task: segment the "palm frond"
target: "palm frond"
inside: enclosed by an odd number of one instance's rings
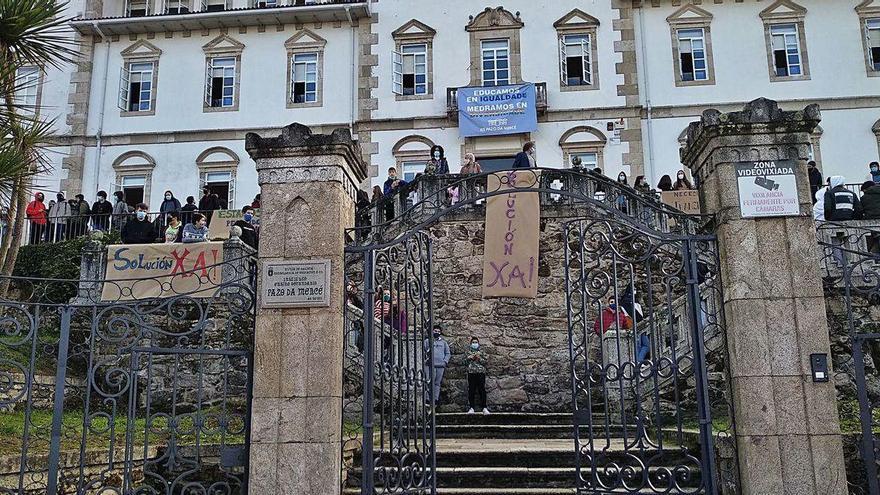
[[[75,42],[71,36],[67,18],[61,16],[68,3],[54,0],[0,0],[0,56],[6,59],[7,65],[11,64],[16,66],[33,65],[44,67],[48,65],[58,68],[65,63],[74,62],[78,55]]]

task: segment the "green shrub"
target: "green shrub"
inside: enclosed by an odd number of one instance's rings
[[[88,240],[88,236],[83,236],[75,239],[51,244],[47,243],[21,247],[18,256],[13,273],[16,277],[76,280],[80,278],[80,265],[82,249]],[[119,232],[110,232],[109,234],[105,234],[103,240],[105,244],[119,243]]]

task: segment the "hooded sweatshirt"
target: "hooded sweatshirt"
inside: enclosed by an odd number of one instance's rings
[[[864,219],[880,219],[880,186],[874,186],[866,189],[861,199]]]
[[[825,195],[828,190],[828,186],[820,188],[814,195],[816,201],[813,207],[813,214],[814,220],[819,221],[825,221],[824,211],[825,201]]]
[[[826,221],[844,221],[848,220],[861,219],[862,215],[862,210],[861,203],[857,194],[849,190],[844,186],[845,180],[843,176],[832,176],[830,179],[830,190],[826,192],[825,197],[824,212]]]
[[[182,242],[185,243],[206,242],[208,239],[208,230],[207,226],[202,227],[198,227],[189,222],[183,229]]]
[[[34,200],[29,203],[26,208],[26,215],[29,220],[38,225],[45,225],[47,222],[47,210],[43,201],[37,199],[41,196],[41,192],[34,195]]]
[[[171,199],[164,199],[160,206],[160,212],[165,213],[178,212],[181,208],[180,201],[171,194]],[[170,191],[166,191],[166,194],[171,192]]]

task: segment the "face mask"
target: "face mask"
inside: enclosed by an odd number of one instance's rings
[[[686,177],[682,174],[680,174],[676,177],[680,180],[682,180]]]
[[[435,152],[434,151],[433,156],[435,159],[439,159],[441,155],[440,154],[439,152]]]
[[[609,308],[612,310],[616,310],[616,304],[609,304]]]
[[[142,211],[138,211],[136,214],[138,220],[144,220],[146,217],[146,212]]]
[[[876,172],[880,171],[877,167],[871,167],[871,172],[877,173]]]
[[[245,213],[243,217],[244,221],[245,221],[249,223],[251,222],[253,218],[253,214],[249,213]]]
[[[478,350],[479,348],[479,343],[471,343],[470,347],[474,350]]]
[[[172,199],[172,195],[168,194],[164,196],[166,200],[170,200]]]
[[[99,203],[103,203],[105,199],[105,198],[99,196],[97,199],[97,200]]]
[[[623,176],[619,176],[618,179],[619,182],[623,182],[627,179]]]
[[[440,337],[441,335],[441,333],[439,332],[434,332],[433,335],[435,339]]]
[[[391,298],[389,297],[391,296],[386,294],[382,296],[382,300],[385,302],[389,302]]]
[[[389,179],[391,180],[395,180],[397,179],[396,175],[389,175]]]

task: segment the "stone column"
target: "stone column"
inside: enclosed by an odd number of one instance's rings
[[[699,182],[703,213],[715,214],[720,257],[729,366],[742,494],[747,495],[785,494],[846,494],[846,479],[834,383],[813,383],[809,358],[811,353],[830,354],[829,336],[806,167],[810,144],[810,134],[820,121],[819,107],[814,104],[799,112],[783,112],[774,101],[759,99],[747,104],[742,112],[723,114],[716,110],[705,110],[700,121],[690,125],[686,147],[682,151],[682,162],[690,168]],[[771,218],[743,218],[740,211],[735,162],[797,159],[799,216]]]
[[[255,339],[249,489],[251,495],[320,494],[339,494],[341,490],[341,434],[343,347],[343,260],[346,228],[353,227],[356,185],[367,177],[361,151],[347,129],[338,129],[328,135],[313,135],[308,127],[292,123],[278,137],[264,138],[252,133],[246,135],[246,149],[256,162],[262,196],[260,249],[258,255],[258,275],[266,262],[319,259],[331,260],[330,306],[292,309],[262,309],[259,295]]]

